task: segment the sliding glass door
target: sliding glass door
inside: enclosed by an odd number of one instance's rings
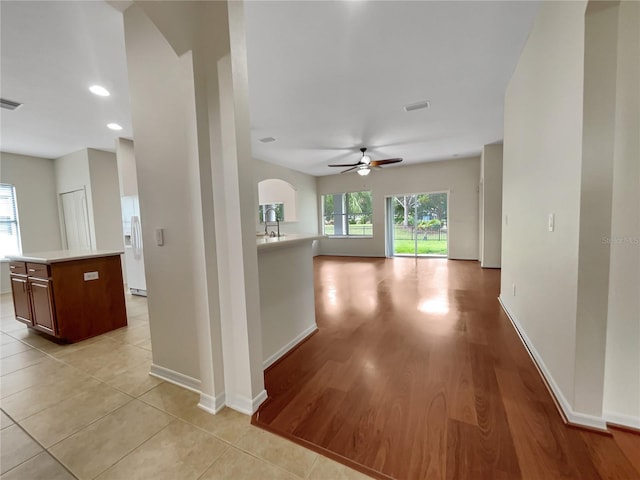
[[[435,193],[406,194],[387,197],[387,256],[448,256],[448,192]]]

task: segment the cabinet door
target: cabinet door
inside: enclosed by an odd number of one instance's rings
[[[31,298],[33,318],[33,323],[34,327],[55,335],[57,332],[56,324],[54,315],[53,300],[51,285],[50,280],[29,278],[29,282],[31,293]]]
[[[28,285],[27,277],[23,276],[11,275],[11,282],[14,306],[16,319],[31,325],[32,324]]]

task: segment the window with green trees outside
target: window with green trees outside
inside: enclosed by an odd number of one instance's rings
[[[323,214],[323,234],[336,237],[345,236],[343,237],[360,236],[368,237],[373,235],[372,216],[372,196],[371,191],[363,191],[359,192],[353,192],[330,194],[322,195]]]

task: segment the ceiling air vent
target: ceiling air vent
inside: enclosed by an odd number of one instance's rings
[[[276,139],[272,137],[264,137],[266,138],[262,138],[258,140],[263,143],[267,143],[274,142]]]
[[[0,98],[0,107],[4,109],[13,110],[17,109],[18,108],[22,105],[21,103],[2,98]]]
[[[408,112],[421,109],[429,108],[430,106],[430,102],[428,101],[422,101],[420,102],[404,106],[405,113],[406,112]]]

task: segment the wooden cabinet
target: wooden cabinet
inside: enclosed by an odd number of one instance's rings
[[[29,289],[31,294],[32,316],[33,327],[54,335],[57,333],[56,328],[56,324],[54,314],[54,304],[50,280],[46,279],[29,278]]]
[[[16,319],[25,323],[29,326],[53,335],[57,333],[54,304],[48,265],[44,264],[20,262],[10,262],[12,292]]]
[[[16,319],[26,323],[29,327],[46,333],[64,341],[71,343],[95,336],[127,325],[120,255],[110,255],[105,257],[75,258],[65,258],[60,261],[50,263],[30,262],[14,260],[10,261],[11,281]]]
[[[16,319],[31,325],[32,323],[31,316],[30,297],[28,287],[28,280],[26,275],[16,275],[12,274],[10,275]]]

